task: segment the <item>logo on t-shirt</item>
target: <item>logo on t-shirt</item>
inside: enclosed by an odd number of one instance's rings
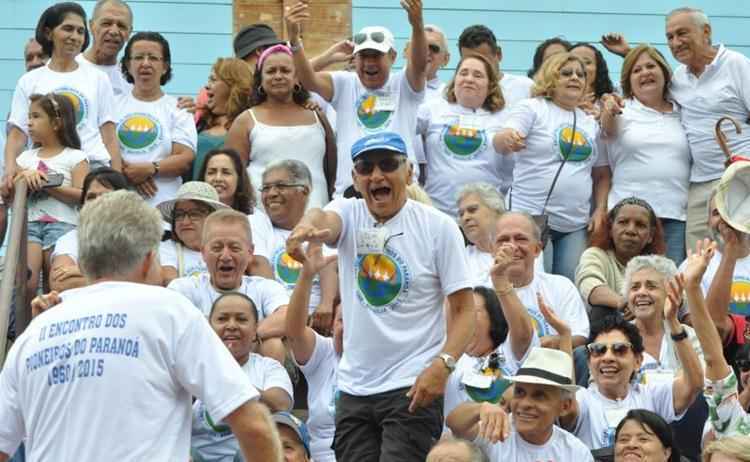
[[[484,130],[473,128],[464,128],[454,123],[454,125],[445,125],[441,137],[443,141],[444,149],[445,154],[456,159],[465,160],[473,159],[477,153],[484,149],[487,143],[487,138]]]
[[[539,337],[551,335],[550,327],[548,325],[544,317],[539,309],[535,307],[526,307],[528,313],[532,319],[532,324]]]
[[[120,145],[124,151],[131,153],[142,153],[150,151],[154,144],[160,139],[162,130],[160,122],[150,114],[143,113],[127,114],[118,124],[116,129],[117,135]]]
[[[54,93],[67,97],[70,101],[72,103],[77,126],[78,126],[87,118],[89,107],[86,99],[82,93],[75,89],[70,87],[64,87],[55,91]]]
[[[484,369],[481,373],[487,376],[493,376],[493,381],[489,388],[484,389],[475,387],[469,385],[465,385],[466,392],[472,401],[477,402],[488,402],[494,404],[499,403],[504,393],[511,384],[509,380],[502,378],[503,375],[501,370]]]
[[[287,254],[284,247],[282,246],[275,251],[272,258],[272,263],[277,281],[289,288],[293,288],[298,280],[302,264]]]
[[[745,316],[750,315],[750,279],[741,276],[735,278],[731,287],[731,300],[729,309],[730,313]]]
[[[384,127],[390,120],[393,114],[394,109],[389,97],[373,94],[366,94],[361,96],[356,105],[357,111],[357,119],[360,125],[367,131],[378,131]]]
[[[579,162],[585,161],[590,157],[593,152],[593,143],[586,133],[579,130],[575,130],[575,136],[573,136],[573,128],[569,125],[565,125],[558,128],[555,138],[561,158],[568,157],[568,161]]]
[[[401,257],[390,249],[386,249],[384,254],[368,254],[358,256],[356,263],[358,294],[360,302],[375,312],[382,312],[395,309],[406,297],[410,283],[410,275]]]

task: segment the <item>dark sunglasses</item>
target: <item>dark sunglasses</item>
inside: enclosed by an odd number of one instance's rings
[[[368,34],[366,33],[358,33],[353,37],[353,41],[355,45],[359,45],[363,43],[369,38],[373,41],[377,43],[383,43],[385,40],[385,34],[382,32],[376,31]]]
[[[441,52],[441,48],[439,45],[433,44],[428,44],[428,49],[431,53],[436,54],[440,53]]]
[[[735,361],[737,368],[742,372],[746,372],[750,371],[750,359],[741,359]]]
[[[628,351],[632,349],[632,344],[628,342],[617,342],[610,344],[597,342],[588,344],[586,347],[591,357],[597,358],[606,355],[607,350],[611,350],[614,355],[618,357],[622,357],[626,355]]]
[[[405,159],[402,157],[385,157],[376,162],[369,160],[361,159],[354,162],[354,169],[357,174],[362,175],[370,175],[374,170],[376,164],[382,173],[391,173],[398,169]]]

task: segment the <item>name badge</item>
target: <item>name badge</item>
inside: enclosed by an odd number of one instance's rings
[[[671,384],[674,380],[674,373],[670,371],[658,370],[652,371],[644,371],[642,379],[642,383],[648,385],[660,384],[667,383]]]
[[[494,377],[482,374],[472,371],[468,371],[463,374],[462,383],[467,386],[480,389],[489,389],[492,385]]]
[[[356,238],[357,250],[357,255],[378,254],[383,254],[385,250],[385,245],[388,234],[387,228],[383,227],[358,230]]]
[[[373,110],[376,112],[393,112],[396,107],[396,102],[394,97],[390,94],[386,94],[382,95],[377,95],[375,103]]]
[[[616,428],[619,424],[625,417],[629,409],[623,408],[616,408],[612,409],[605,410],[605,416],[609,428]]]

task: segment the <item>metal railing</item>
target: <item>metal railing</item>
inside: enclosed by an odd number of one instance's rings
[[[28,278],[27,253],[27,185],[24,180],[15,182],[11,224],[2,282],[0,286],[0,370],[4,362],[6,353],[10,313],[11,308],[15,310],[15,329],[16,337],[22,333],[31,320],[31,315],[26,302],[26,289]]]

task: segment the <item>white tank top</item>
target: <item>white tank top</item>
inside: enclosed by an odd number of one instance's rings
[[[316,123],[309,125],[285,126],[273,126],[259,122],[254,113],[253,109],[248,109],[254,123],[254,127],[249,135],[251,150],[250,161],[247,170],[253,187],[257,189],[262,186],[262,174],[268,164],[277,160],[292,159],[303,162],[310,170],[312,178],[312,187],[308,207],[323,207],[328,201],[327,187],[323,167],[323,163],[326,149],[324,128],[316,116]],[[259,200],[258,206],[262,206]]]

